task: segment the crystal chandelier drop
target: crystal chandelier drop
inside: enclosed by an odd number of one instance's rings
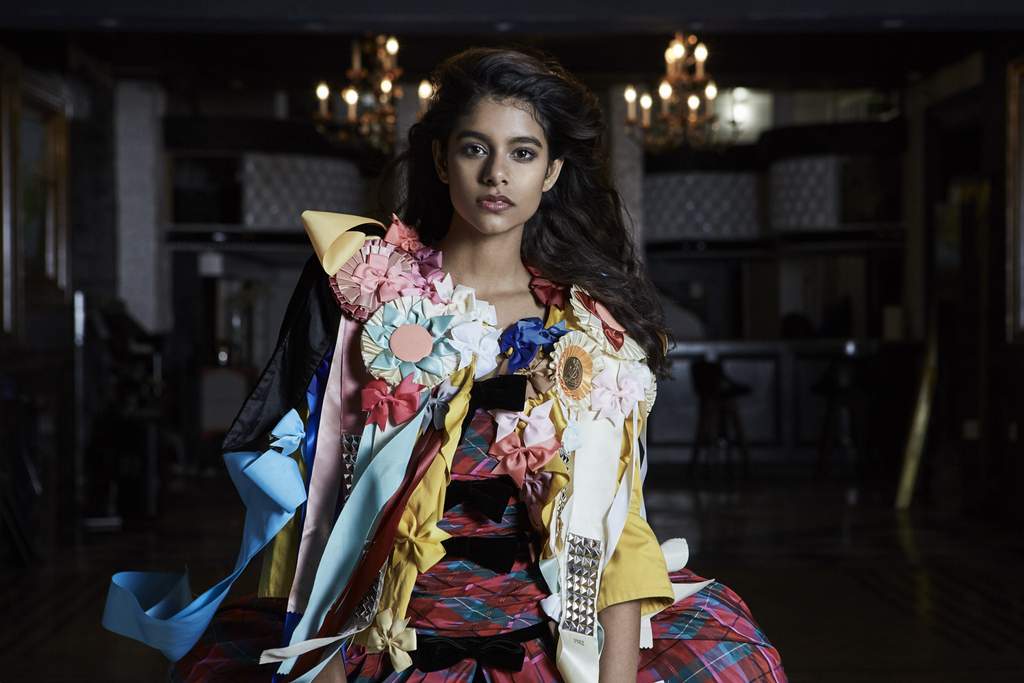
[[[314,122],[319,132],[336,144],[350,148],[368,147],[380,154],[389,155],[394,151],[396,118],[395,100],[402,97],[402,91],[397,82],[403,72],[396,62],[400,44],[395,36],[378,35],[373,37],[357,38],[352,41],[351,65],[345,74],[347,81],[344,88],[335,93],[326,81],[318,83],[315,93],[320,105],[314,115]]]
[[[707,46],[694,35],[677,32],[665,51],[665,74],[656,91],[660,103],[655,113],[654,98],[650,92],[641,92],[633,85],[628,85],[624,92],[627,107],[626,122],[628,129],[641,138],[646,149],[653,152],[665,151],[687,145],[698,147],[711,144],[714,140],[718,120],[714,107],[719,90],[707,69],[709,54]]]

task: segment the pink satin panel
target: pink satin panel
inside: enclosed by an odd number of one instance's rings
[[[333,525],[343,471],[341,444],[344,374],[342,369],[348,359],[347,347],[348,329],[357,326],[343,316],[340,321],[337,339],[324,394],[315,449],[314,461],[308,489],[306,512],[298,554],[296,569],[288,602],[288,611],[302,613],[305,609],[322,553]]]
[[[344,433],[362,433],[364,425],[360,391],[372,378],[367,371],[361,354],[360,339],[363,325],[355,320],[344,320],[344,350],[341,371],[341,428]]]

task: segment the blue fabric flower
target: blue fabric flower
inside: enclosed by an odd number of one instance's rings
[[[364,360],[368,360],[369,373],[394,385],[411,374],[416,382],[425,386],[434,386],[444,379],[453,369],[456,351],[445,334],[455,319],[451,315],[431,315],[425,312],[423,300],[413,301],[412,297],[404,297],[386,304],[364,325]],[[409,324],[417,325],[425,329],[431,336],[431,352],[418,361],[412,362],[396,357],[389,347],[390,336],[400,327]]]
[[[507,354],[511,348],[508,368],[510,372],[514,372],[529,365],[533,360],[540,349],[550,351],[556,341],[567,333],[565,322],[562,321],[546,329],[540,317],[531,317],[519,320],[503,332],[499,340],[500,352]]]

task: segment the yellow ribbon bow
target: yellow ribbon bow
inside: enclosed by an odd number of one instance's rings
[[[376,623],[369,635],[367,646],[367,651],[372,652],[388,651],[394,671],[398,672],[412,666],[412,659],[408,652],[416,649],[416,632],[414,628],[408,628],[409,617],[395,622],[393,612],[389,607],[380,611],[376,616]]]
[[[398,527],[393,561],[398,563],[409,562],[420,572],[426,571],[444,557],[445,551],[442,542],[452,536],[438,527],[429,510],[422,510],[428,517],[421,522],[418,518],[415,510],[407,507],[403,514]]]

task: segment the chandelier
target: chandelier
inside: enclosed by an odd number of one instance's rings
[[[394,151],[396,118],[395,100],[402,97],[402,91],[397,82],[403,72],[396,62],[400,44],[395,36],[378,35],[354,39],[351,45],[351,66],[345,73],[347,81],[344,88],[332,96],[332,87],[325,81],[319,82],[315,92],[320,105],[314,114],[314,122],[318,131],[334,143],[347,148],[369,147],[372,151],[384,155],[390,155]]]
[[[665,151],[685,145],[702,146],[712,143],[717,121],[714,108],[719,89],[706,68],[710,50],[694,35],[677,32],[665,51],[665,74],[656,91],[660,102],[657,113],[653,112],[655,100],[649,92],[638,93],[636,86],[628,85],[623,93],[627,106],[626,119],[627,128],[642,139],[644,147],[650,151]],[[638,118],[637,104],[640,110]]]

